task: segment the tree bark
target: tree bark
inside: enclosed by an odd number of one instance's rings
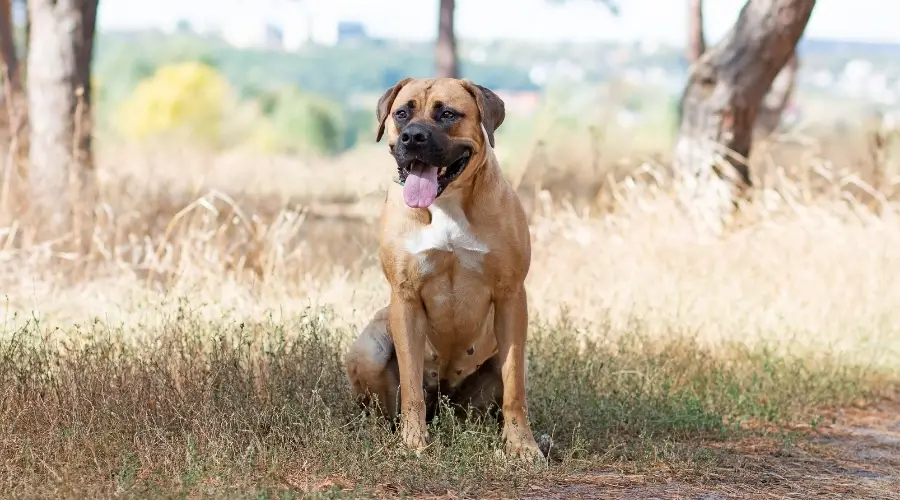
[[[688,32],[687,59],[690,64],[696,61],[706,52],[706,45],[704,36],[702,0],[688,0]]]
[[[796,53],[794,53],[776,77],[762,101],[755,124],[754,139],[759,139],[768,136],[778,129],[784,112],[793,96],[799,63]]]
[[[796,53],[794,53],[788,62],[777,75],[763,101],[759,110],[755,124],[754,138],[763,138],[770,135],[779,127],[783,113],[790,101],[796,84],[796,76],[799,64]],[[703,22],[703,0],[688,0],[688,35],[686,57],[690,64],[696,63],[706,51],[706,45]]]
[[[27,65],[27,56],[30,52],[30,44],[31,22],[31,16],[27,13],[28,9],[27,5],[29,0],[17,0],[23,4],[26,10],[24,41],[25,45],[24,49],[24,55],[26,60],[23,63]]]
[[[440,0],[438,36],[435,48],[435,52],[436,72],[438,77],[458,78],[459,74],[455,32],[454,22],[455,4],[455,0]]]
[[[708,221],[720,227],[722,217],[734,209],[738,198],[746,194],[752,183],[746,159],[749,155],[755,123],[761,103],[775,78],[794,53],[795,46],[803,34],[816,0],[748,0],[742,9],[735,25],[722,40],[701,56],[693,66],[679,106],[680,125],[676,143],[674,165],[682,199],[689,209],[706,216],[713,216]]]
[[[0,0],[0,55],[2,59],[3,83],[0,87],[0,127],[2,131],[0,135],[0,148],[8,147],[3,156],[12,161],[12,165],[6,165],[0,177],[0,203],[4,204],[0,209],[5,211],[9,209],[9,193],[19,194],[27,175],[27,156],[28,148],[27,125],[27,106],[21,71],[22,64],[18,57],[14,35],[13,8],[14,3],[9,0]]]
[[[90,68],[93,50],[94,29],[98,0],[28,0],[28,13],[30,21],[27,89],[30,124],[29,180],[31,208],[36,210],[51,231],[70,230],[76,206],[87,204],[92,210],[93,204],[89,197],[93,187],[93,171],[91,147]]]
[[[12,92],[18,92],[21,88],[21,82],[19,72],[19,67],[14,40],[13,32],[14,28],[12,19],[11,0],[0,0],[0,54],[4,68],[4,81],[10,83]]]

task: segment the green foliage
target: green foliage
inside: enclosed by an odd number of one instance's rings
[[[165,36],[153,33],[130,34],[106,33],[100,36],[93,71],[105,84],[97,102],[101,127],[117,128],[117,111],[141,83],[154,75],[159,68],[185,62],[200,62],[217,70],[229,83],[239,100],[247,102],[261,100],[264,107],[284,101],[290,109],[276,113],[266,111],[267,120],[260,120],[262,144],[285,145],[284,129],[298,130],[304,120],[325,120],[330,128],[307,140],[324,151],[338,151],[352,146],[359,135],[372,133],[374,118],[370,110],[359,111],[345,104],[353,94],[379,92],[407,76],[429,76],[433,70],[433,55],[428,44],[394,45],[376,41],[351,46],[313,47],[296,53],[235,49],[216,39],[187,35]],[[482,64],[464,60],[461,64],[468,77],[490,87],[519,90],[536,88],[528,79],[527,69],[514,62]],[[302,89],[303,98],[282,94],[285,88]],[[311,96],[319,96],[329,101],[310,105]]]
[[[365,109],[351,109],[346,112],[347,128],[344,137],[344,148],[349,149],[361,143],[374,142],[376,130],[375,126],[376,120],[374,109],[367,108]]]
[[[206,42],[196,37],[175,36],[163,38],[154,35],[102,36],[96,45],[93,67],[93,75],[104,83],[102,92],[98,92],[97,102],[100,112],[98,117],[100,128],[116,128],[116,111],[125,100],[129,98],[141,82],[153,76],[160,67],[177,63],[190,62],[202,62],[211,67],[216,67]]]
[[[258,98],[258,104],[262,115],[258,127],[252,133],[251,141],[254,146],[266,152],[333,154],[345,148],[345,119],[339,105],[326,99],[303,92],[293,86],[281,88],[277,91],[262,93]]]
[[[433,71],[433,50],[429,43],[402,43],[373,40],[330,47],[313,46],[294,52],[237,49],[216,38],[185,34],[171,35],[144,33],[105,33],[100,35],[94,65],[95,77],[104,83],[97,93],[97,121],[100,128],[120,132],[119,111],[133,96],[140,84],[152,78],[160,68],[188,62],[198,62],[217,71],[229,84],[231,97],[254,116],[234,128],[244,143],[271,152],[293,152],[304,151],[332,154],[354,147],[360,139],[369,142],[374,134],[374,99],[385,89],[407,76],[419,77],[430,76]],[[584,68],[587,78],[593,82],[615,74],[602,55],[614,48],[606,45],[576,46],[571,44],[526,46],[521,43],[499,41],[486,44],[462,42],[460,50],[463,75],[490,88],[510,91],[533,91],[539,88],[529,79],[529,71],[536,62],[555,60],[564,52],[566,59]],[[474,47],[482,54],[476,61],[466,57]],[[637,63],[645,57],[636,52],[632,60]],[[371,100],[371,104],[358,105],[361,99]]]

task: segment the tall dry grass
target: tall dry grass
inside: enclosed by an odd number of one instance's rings
[[[529,211],[534,243],[533,264],[528,283],[533,312],[551,318],[564,306],[570,316],[586,320],[608,315],[622,322],[635,315],[661,331],[681,327],[709,339],[734,336],[747,340],[778,327],[815,332],[820,339],[838,342],[850,331],[861,331],[887,355],[883,342],[894,334],[894,304],[898,291],[889,278],[898,265],[896,219],[898,177],[888,160],[868,161],[877,154],[859,150],[856,162],[836,163],[818,154],[816,142],[800,147],[793,143],[761,143],[753,163],[758,182],[754,201],[744,211],[743,221],[721,237],[708,236],[695,227],[673,200],[670,174],[664,166],[639,158],[610,164],[592,196],[572,197],[564,185],[548,190],[534,182],[522,182],[520,194]],[[214,156],[185,150],[151,151],[117,148],[101,151],[98,172],[100,194],[89,251],[74,253],[63,241],[35,242],[29,239],[29,221],[13,211],[1,214],[6,226],[0,232],[0,274],[10,311],[28,316],[33,310],[74,320],[88,316],[127,315],[141,302],[184,294],[215,299],[212,308],[235,308],[253,316],[273,304],[283,309],[328,304],[357,326],[385,299],[385,286],[375,259],[378,238],[373,227],[391,172],[390,157],[380,148],[363,148],[336,159],[309,165],[286,158],[247,157],[239,154]],[[560,146],[555,152],[579,156],[585,152]]]

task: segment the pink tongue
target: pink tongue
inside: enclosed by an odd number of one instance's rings
[[[437,195],[438,187],[438,168],[426,165],[415,161],[410,167],[410,171],[405,181],[403,188],[403,193],[406,204],[410,207],[417,208],[427,208],[433,203]]]

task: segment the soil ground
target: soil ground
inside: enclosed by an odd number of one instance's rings
[[[828,499],[835,498],[900,499],[900,402],[894,401],[871,408],[851,408],[833,411],[833,423],[821,424],[804,440],[786,446],[784,441],[776,439],[752,439],[728,445],[728,452],[736,455],[744,470],[724,470],[716,477],[705,478],[702,485],[688,479],[675,479],[661,484],[657,477],[650,481],[646,477],[599,473],[570,478],[542,488],[533,488],[523,493],[522,498],[535,499],[683,499],[700,500],[809,498]]]

